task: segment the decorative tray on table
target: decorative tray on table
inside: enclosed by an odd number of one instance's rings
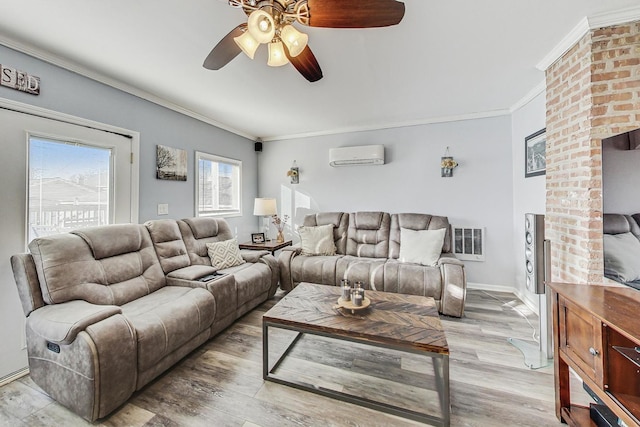
[[[341,297],[338,299],[337,306],[339,308],[343,308],[349,310],[351,310],[353,314],[356,311],[366,309],[371,303],[370,299],[365,296],[363,299],[363,301],[362,305],[358,306],[354,305],[351,301],[352,300],[346,300]]]

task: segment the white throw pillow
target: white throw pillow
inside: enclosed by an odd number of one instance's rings
[[[431,266],[435,266],[441,254],[446,232],[445,228],[434,230],[414,230],[401,228],[400,239],[400,246],[399,261],[405,263],[413,263]]]
[[[206,244],[209,256],[211,260],[212,266],[218,269],[224,269],[239,265],[246,263],[245,262],[240,253],[238,243],[236,239],[231,239],[229,240]]]
[[[329,224],[327,225],[317,226],[313,227],[309,226],[301,226],[297,230],[301,240],[301,255],[312,256],[321,255],[328,256],[337,254],[333,236],[333,224]]]

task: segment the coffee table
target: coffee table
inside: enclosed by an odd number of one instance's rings
[[[433,298],[373,291],[366,291],[366,295],[371,301],[371,306],[364,311],[342,313],[334,308],[340,295],[340,287],[307,283],[301,283],[263,315],[263,379],[393,414],[439,426],[450,426],[449,357],[449,349]],[[294,379],[288,379],[277,372],[280,365],[305,333],[423,355],[433,360],[434,376],[439,398],[441,417],[428,414],[307,383]],[[269,359],[269,328],[287,329],[297,332],[296,336],[280,356],[271,365]]]

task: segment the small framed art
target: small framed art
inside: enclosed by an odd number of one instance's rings
[[[546,172],[546,128],[529,135],[525,139],[525,178],[540,175],[544,175]]]
[[[263,233],[252,233],[251,236],[252,243],[256,244],[257,243],[265,243],[265,234]]]

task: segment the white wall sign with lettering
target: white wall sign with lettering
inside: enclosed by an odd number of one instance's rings
[[[0,64],[0,86],[5,86],[20,91],[35,95],[39,95],[40,91],[40,78],[19,70],[9,67]]]

